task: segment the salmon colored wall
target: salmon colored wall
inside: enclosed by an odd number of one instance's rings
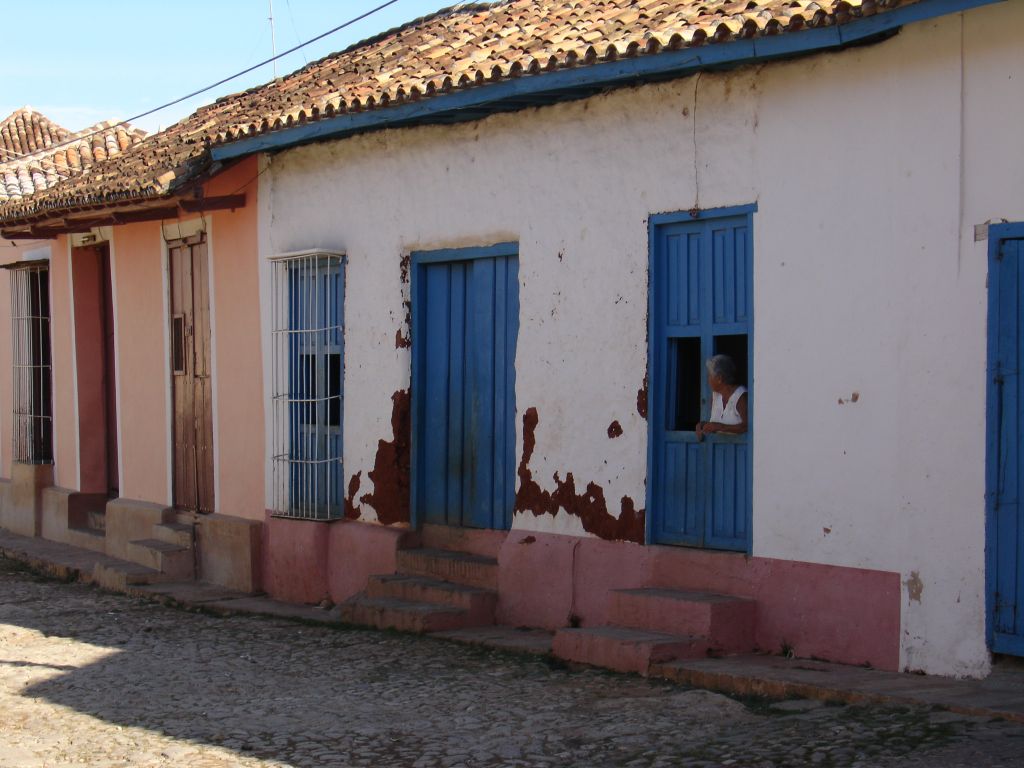
[[[121,497],[169,505],[168,471],[170,458],[168,453],[165,327],[165,290],[160,222],[139,223],[114,228],[111,256],[115,299],[115,319],[118,356],[119,414],[121,437]]]
[[[79,483],[77,434],[75,414],[74,361],[72,345],[71,280],[69,265],[68,238],[63,236],[56,239],[52,247],[50,262],[50,288],[54,431],[54,485],[77,491]]]
[[[213,212],[210,238],[213,276],[214,370],[217,467],[219,484],[216,506],[219,513],[263,520],[264,514],[264,423],[257,239],[257,160],[254,156],[219,175],[207,185],[206,194],[210,196],[246,193],[246,205],[241,209]]]

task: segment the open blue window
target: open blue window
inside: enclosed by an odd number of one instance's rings
[[[752,489],[752,434],[714,434],[700,441],[695,430],[697,422],[709,420],[712,398],[704,362],[714,355],[727,354],[736,366],[736,383],[748,387],[748,424],[752,423],[753,243],[753,205],[735,208],[701,211],[697,217],[687,213],[657,214],[650,218],[650,309],[649,313],[650,437],[648,501],[649,538],[651,542],[750,552],[751,545]]]
[[[274,258],[273,305],[273,416],[275,512],[280,515],[318,520],[335,519],[343,515],[343,461],[344,301],[344,259],[341,254],[319,251],[307,251]]]

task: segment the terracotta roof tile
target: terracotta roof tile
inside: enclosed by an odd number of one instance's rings
[[[142,140],[145,134],[141,130],[111,122],[99,123],[76,133],[72,133],[28,107],[18,110],[0,123],[0,205],[24,201],[28,197],[49,189],[96,164],[122,153],[124,149]]]
[[[66,129],[52,122],[43,115],[27,106],[16,111],[0,123],[0,163],[43,150],[66,139],[71,134]]]
[[[662,50],[721,43],[739,38],[790,33],[804,28],[837,24],[918,0],[592,0],[508,0],[498,3],[446,9],[322,59],[268,84],[217,100],[164,131],[130,147],[117,133],[121,153],[112,155],[83,174],[17,202],[6,177],[2,186],[11,201],[0,201],[0,220],[12,221],[68,210],[156,198],[170,194],[209,165],[209,146],[351,111],[381,109],[413,99],[430,98],[456,88],[483,86],[489,82],[631,56],[653,55]],[[69,152],[65,162],[73,169],[85,164]]]

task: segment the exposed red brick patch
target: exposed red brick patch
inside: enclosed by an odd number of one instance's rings
[[[348,486],[348,492],[344,502],[344,518],[352,520],[357,520],[360,516],[359,508],[356,504],[356,495],[360,489],[362,471],[360,470],[350,478]]]
[[[373,491],[360,497],[360,501],[374,508],[380,523],[386,525],[410,521],[410,443],[411,434],[409,390],[401,390],[393,393],[392,429],[393,437],[391,441],[379,440],[374,468],[367,473],[374,485]]]
[[[618,421],[612,421],[607,430],[608,437],[611,439],[617,438],[623,434],[623,429]]]
[[[646,420],[648,413],[648,377],[646,373],[645,374],[642,386],[637,393],[637,403],[636,407],[639,415]]]
[[[518,470],[520,484],[515,501],[515,512],[531,512],[536,516],[547,514],[554,515],[560,507],[569,513],[579,517],[586,531],[607,540],[623,540],[643,543],[645,510],[636,510],[634,503],[629,497],[622,497],[620,515],[616,518],[609,513],[603,489],[594,482],[588,483],[583,493],[577,493],[575,479],[572,473],[567,473],[563,480],[556,471],[553,477],[556,487],[554,492],[545,491],[533,478],[529,464],[536,446],[535,430],[539,422],[538,410],[532,406],[523,413],[523,453]]]

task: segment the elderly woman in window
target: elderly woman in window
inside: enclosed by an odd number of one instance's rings
[[[705,435],[717,433],[726,434],[744,434],[748,429],[748,400],[747,389],[739,384],[735,362],[729,356],[720,354],[712,357],[706,361],[708,383],[712,393],[712,404],[710,418],[708,422],[698,422],[695,428],[698,440],[702,440]]]

